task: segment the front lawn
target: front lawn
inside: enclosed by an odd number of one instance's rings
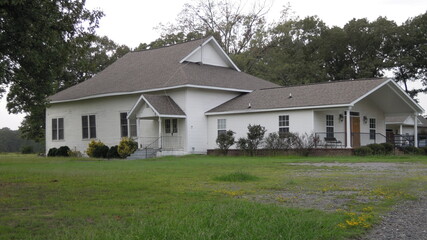
[[[412,200],[417,198],[419,193],[427,190],[427,158],[422,156],[382,157],[359,158],[355,157],[251,157],[220,157],[200,156],[166,157],[157,159],[126,161],[122,160],[100,161],[92,159],[45,158],[28,155],[0,155],[0,239],[345,239],[362,233],[378,220],[378,215],[400,200]]]

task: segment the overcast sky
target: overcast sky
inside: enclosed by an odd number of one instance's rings
[[[130,0],[86,0],[86,8],[102,10],[105,14],[100,23],[100,28],[96,31],[100,35],[105,35],[119,44],[125,44],[130,47],[133,48],[143,42],[148,43],[159,37],[159,32],[153,29],[160,23],[173,22],[176,16],[180,11],[184,3],[191,2],[191,0],[156,0],[152,1]],[[302,17],[316,15],[325,22],[329,26],[335,25],[341,27],[350,20],[354,18],[366,18],[373,20],[380,16],[386,16],[388,19],[393,20],[400,24],[409,18],[425,13],[427,10],[427,0],[360,0],[356,1],[336,0],[266,0],[267,4],[271,7],[268,17],[269,20],[278,19],[283,6],[290,3],[292,9],[296,15]],[[17,129],[22,121],[23,115],[8,115],[6,109],[6,100],[4,96],[0,101],[0,128],[4,127],[8,127],[12,129]],[[420,97],[422,107],[427,110],[427,94]],[[255,0],[240,0],[241,3],[247,6],[251,6]]]

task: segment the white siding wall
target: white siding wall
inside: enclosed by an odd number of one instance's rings
[[[376,133],[379,133],[385,136],[386,135],[385,118],[384,112],[373,104],[367,99],[365,99],[356,104],[351,110],[353,112],[358,112],[360,116],[360,123],[361,141],[361,145],[365,145],[376,142],[373,140],[369,139],[369,119],[372,118],[376,119]],[[345,142],[345,135],[343,134],[345,131],[345,117],[341,123],[339,120],[339,115],[341,114],[344,116],[345,109],[329,109],[325,110],[316,110],[314,115],[315,123],[315,131],[323,133],[326,132],[326,115],[334,115],[334,132],[336,132],[335,137],[343,143]],[[381,136],[377,136],[376,143],[385,142],[385,138]],[[367,123],[362,122],[365,115],[368,119]],[[321,135],[321,139],[326,136]]]
[[[218,115],[208,116],[208,149],[214,149],[218,147],[216,143],[217,133],[217,119],[226,119],[226,128],[235,132],[235,139],[247,136],[248,129],[247,128],[249,124],[259,124],[265,127],[267,131],[265,137],[270,133],[279,131],[279,115],[289,115],[289,128],[290,132],[306,133],[311,134],[314,130],[314,116],[312,110],[303,110],[299,111],[280,111],[276,112],[254,113],[222,115]],[[233,148],[235,148],[234,144]]]
[[[229,67],[229,66],[222,56],[222,52],[220,55],[218,52],[219,51],[214,48],[212,43],[207,43],[209,44],[204,45],[202,49],[195,52],[192,56],[187,59],[187,61],[192,62],[201,62],[204,64],[223,67]]]
[[[82,139],[82,122],[81,117],[84,115],[96,115],[96,129],[97,139],[98,139],[108,146],[117,145],[120,140],[120,112],[128,112],[140,96],[138,95],[127,95],[123,96],[109,97],[87,100],[65,103],[52,104],[52,106],[46,110],[46,150],[55,147],[66,145],[72,149],[76,149],[84,153],[90,141],[86,139]],[[64,118],[64,140],[52,141],[52,118]]]
[[[186,150],[190,153],[205,153],[208,148],[208,129],[211,128],[211,125],[208,126],[207,118],[204,114],[209,110],[239,95],[239,93],[214,90],[196,89],[191,89],[187,89],[186,112],[185,110],[187,116],[186,120],[187,134],[187,143]],[[214,127],[216,128],[216,124]]]

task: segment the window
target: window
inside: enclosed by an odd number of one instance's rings
[[[334,138],[334,115],[326,115],[326,137],[329,138]]]
[[[96,120],[95,115],[84,115],[86,116],[82,116],[82,138],[85,139],[96,138]]]
[[[137,121],[136,123],[137,119],[135,118],[133,119],[129,119],[130,129],[130,137],[137,137]]]
[[[371,140],[375,140],[376,138],[376,119],[372,118],[370,118],[369,121],[370,134],[370,138]]]
[[[121,133],[121,137],[128,137],[128,126],[127,113],[120,113],[120,125]]]
[[[126,112],[124,113],[120,113],[120,123],[121,133],[121,137],[136,137],[137,136],[136,123],[136,119],[129,119],[130,136],[129,136],[128,129],[128,123],[127,114]]]
[[[177,133],[178,131],[178,119],[165,119],[165,133]]]
[[[226,119],[219,119],[218,118],[217,123],[218,137],[221,134],[225,134],[226,132]]]
[[[281,115],[283,116],[279,116],[279,134],[284,133],[288,133],[289,131],[289,115]]]
[[[53,118],[52,121],[52,140],[63,140],[64,138],[64,119],[62,118]]]

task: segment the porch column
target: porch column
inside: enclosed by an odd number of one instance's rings
[[[418,120],[417,118],[418,114],[416,112],[414,115],[414,146],[417,147],[418,147],[418,122],[417,124]]]
[[[140,140],[141,136],[140,135],[140,121],[136,116],[136,125],[137,125],[136,129],[137,127],[136,131],[137,141],[139,148],[142,148],[142,142]]]
[[[350,107],[347,111],[346,109],[346,120],[345,118],[346,124],[346,148],[351,148],[351,135],[350,118],[350,112],[351,108]]]
[[[158,139],[159,142],[158,143],[159,148],[162,148],[162,141],[161,137],[162,133],[162,125],[161,118],[159,115],[158,122],[159,130],[158,128],[159,132],[158,135],[159,139],[158,137],[159,141]]]

